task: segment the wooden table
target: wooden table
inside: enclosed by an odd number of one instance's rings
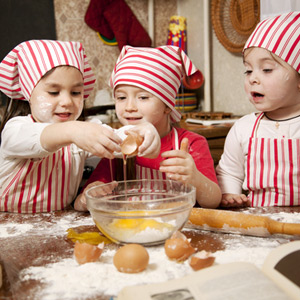
[[[93,224],[89,213],[83,213],[70,210],[65,211],[32,215],[25,214],[0,213],[0,263],[3,268],[4,282],[0,292],[0,299],[15,299],[19,300],[28,299],[39,299],[35,297],[38,290],[43,288],[45,283],[38,280],[22,278],[19,276],[21,271],[32,266],[44,266],[50,263],[55,263],[64,258],[73,258],[73,242],[67,239],[66,231],[69,227],[75,229],[79,232],[86,231],[96,231],[97,229]],[[186,228],[182,232],[189,238],[191,238],[191,244],[199,250],[205,250],[214,252],[219,251],[224,251],[232,245],[247,245],[247,247],[255,247],[258,241],[264,243],[271,241],[278,243],[285,243],[296,239],[300,239],[300,236],[273,236],[261,238],[231,234],[213,232],[201,230],[194,230]],[[276,208],[255,208],[241,209],[248,213],[259,214],[263,215],[276,214],[280,215],[280,211],[286,214],[300,213],[300,207],[290,208]],[[110,295],[103,295],[99,294],[89,297],[79,299],[110,299]],[[117,249],[118,245],[110,244],[110,249]]]

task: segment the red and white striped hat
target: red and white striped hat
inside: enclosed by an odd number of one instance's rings
[[[174,122],[178,122],[181,118],[181,114],[175,108],[175,98],[183,76],[189,76],[197,71],[197,69],[181,48],[173,46],[163,46],[156,48],[137,48],[129,46],[124,46],[121,52],[111,76],[109,84],[113,88],[121,84],[137,86],[153,94],[162,100],[166,105],[172,109],[170,116]]]
[[[83,76],[84,84],[84,98],[87,98],[94,87],[95,77],[92,70],[89,65],[81,43],[77,42],[68,42],[49,40],[31,40],[29,41],[23,42],[10,51],[0,64],[0,90],[12,99],[23,100],[29,100],[32,92],[34,88],[41,78],[50,70],[58,66],[73,66],[80,70]]]
[[[258,47],[266,49],[275,54],[286,62],[290,65],[299,73],[300,71],[300,12],[290,12],[288,13],[265,19],[258,24],[253,32],[245,44],[244,50],[251,47]]]

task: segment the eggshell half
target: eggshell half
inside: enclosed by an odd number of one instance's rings
[[[93,245],[88,243],[84,243],[76,242],[74,248],[74,254],[76,261],[80,264],[82,264],[90,262],[94,262],[98,260],[102,253],[104,248],[104,243],[102,243],[98,245]]]
[[[196,250],[191,246],[189,241],[179,236],[179,234],[176,234],[174,238],[172,235],[171,239],[166,240],[164,247],[165,248],[165,252],[169,259],[175,260],[179,262],[183,261],[190,257]],[[178,236],[180,237],[175,237]]]
[[[122,143],[120,146],[121,146],[121,150],[124,155],[136,155],[138,152],[138,148],[143,142],[143,137],[134,132],[129,132],[127,137],[126,138]]]
[[[194,255],[190,257],[189,263],[193,270],[196,271],[205,268],[209,267],[214,264],[215,258],[215,257],[211,255],[211,253],[204,250],[203,250],[199,252],[198,252]]]

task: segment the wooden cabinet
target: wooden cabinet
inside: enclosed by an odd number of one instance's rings
[[[184,122],[186,121],[181,121],[179,126],[188,130],[199,134],[203,136],[207,139],[211,154],[214,161],[215,166],[217,166],[223,152],[225,140],[228,133],[231,127],[230,123],[223,126],[206,126],[188,123]]]

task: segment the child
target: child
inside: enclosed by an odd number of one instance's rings
[[[113,89],[116,112],[119,120],[123,125],[136,124],[147,121],[153,124],[161,137],[161,153],[157,159],[150,159],[136,156],[133,179],[149,178],[156,179],[164,179],[168,178],[191,184],[196,187],[196,197],[200,206],[207,207],[217,207],[221,199],[221,192],[216,179],[213,162],[206,139],[199,135],[180,128],[173,127],[171,121],[178,122],[182,116],[175,108],[175,98],[182,78],[184,74],[190,75],[198,71],[190,60],[180,48],[172,46],[164,46],[156,48],[136,48],[124,46],[111,76],[110,85]],[[86,184],[90,183],[89,188],[95,181],[110,182],[112,178],[109,171],[109,164],[107,160],[102,160],[97,167]],[[75,202],[75,209],[86,210],[86,201],[84,195],[79,195]],[[116,166],[118,162],[114,161],[114,170],[113,179],[118,179],[116,170],[122,174],[122,168]],[[180,148],[188,148],[188,151],[180,150]],[[181,147],[182,142],[189,145]]]
[[[248,205],[255,206],[296,206],[300,205],[300,91],[300,77],[299,73],[300,67],[300,12],[292,12],[261,21],[247,41],[244,48],[245,82],[245,90],[251,102],[260,113],[252,113],[243,117],[237,121],[231,129],[227,137],[223,154],[217,168],[217,177],[223,193],[221,206],[231,207]],[[242,188],[248,191],[248,196],[242,194]]]
[[[91,122],[76,121],[82,112],[84,101],[92,90],[95,81],[93,73],[87,62],[82,45],[78,42],[67,42],[44,40],[32,40],[20,44],[9,53],[0,64],[0,88],[11,100],[6,113],[2,120],[3,127],[0,154],[0,211],[6,211],[24,213],[45,212],[64,209],[74,200],[82,176],[85,158],[91,153],[100,157],[113,158],[113,151],[120,151],[120,138],[110,127]],[[160,140],[158,134],[152,124],[146,123],[131,129],[144,136],[144,144],[140,146],[139,150],[143,155],[152,157],[159,154]],[[20,113],[16,103],[26,103],[21,100],[28,100],[30,107],[31,115],[12,117],[15,112]]]

